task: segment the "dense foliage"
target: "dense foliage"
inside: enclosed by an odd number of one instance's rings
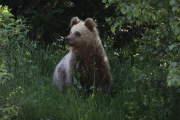
[[[101,0],[74,0],[70,1],[64,0],[28,0],[24,1],[20,0],[12,1],[8,1],[0,0],[1,5],[8,5],[10,9],[11,8],[12,8],[11,12],[15,15],[15,19],[22,17],[26,19],[27,24],[31,26],[29,34],[30,39],[32,40],[36,40],[40,41],[41,44],[46,44],[44,45],[50,44],[54,42],[56,42],[57,36],[54,35],[58,34],[62,36],[67,36],[69,33],[68,26],[72,17],[77,16],[81,19],[84,20],[88,17],[92,18],[98,22],[99,29],[100,29],[105,32],[106,32],[110,29],[104,29],[103,25],[107,25],[106,21],[105,20],[106,15],[111,14],[112,10],[111,8],[105,9],[104,10],[105,7]],[[60,43],[63,44],[65,43]]]
[[[178,71],[180,70],[180,55],[179,57],[180,51],[180,42],[179,44],[180,38],[180,30],[179,32],[180,27],[179,22],[180,24],[180,9],[178,6],[180,5],[179,1],[172,0],[168,1],[167,0],[159,1],[146,0],[142,1],[137,0],[129,2],[121,0],[113,1],[109,0],[109,4],[113,4],[117,6],[116,11],[116,16],[106,18],[106,20],[111,26],[111,31],[115,33],[116,27],[119,31],[123,30],[121,26],[126,27],[125,30],[129,30],[135,29],[136,31],[133,35],[133,40],[138,46],[136,50],[136,56],[142,60],[150,62],[148,63],[153,63],[153,65],[147,65],[145,69],[146,69],[148,73],[153,74],[153,78],[155,78],[157,74],[161,79],[161,77],[166,78],[166,69],[170,69],[168,77],[168,82],[167,80],[169,86],[180,86],[180,75]],[[165,72],[160,75],[162,73],[157,73],[158,69],[161,72]],[[103,0],[104,3],[107,0]],[[134,34],[139,34],[135,36]]]
[[[121,0],[73,0],[69,1],[63,0],[29,0],[23,1],[19,0],[13,1],[0,1],[3,5],[7,5],[12,8],[11,13],[7,6],[0,6],[0,46],[1,54],[0,59],[1,63],[0,74],[0,120],[9,119],[101,119],[178,119],[180,110],[180,56],[180,33],[180,15],[179,0],[163,0],[159,1],[153,0],[135,0],[131,1]],[[72,92],[69,89],[66,94],[59,93],[58,89],[54,88],[52,84],[52,76],[55,67],[68,50],[68,46],[66,46],[62,40],[59,44],[57,34],[64,36],[69,34],[68,26],[71,18],[77,15],[81,20],[91,16],[98,24],[100,35],[103,43],[110,63],[112,76],[114,81],[114,93],[112,97],[103,94],[93,93],[87,96],[86,92],[76,89]]]
[[[171,116],[174,110],[179,111],[180,104],[176,102],[180,100],[178,96],[179,92],[179,88],[175,88],[180,85],[180,55],[179,57],[180,51],[180,36],[179,32],[180,27],[179,22],[180,24],[180,13],[179,15],[180,10],[179,5],[180,5],[180,1],[172,0],[169,1],[165,0],[160,1],[146,0],[141,1],[137,0],[126,2],[128,1],[120,0],[113,1],[111,0],[103,0],[103,2],[112,5],[116,5],[117,7],[115,11],[117,16],[107,17],[106,20],[111,27],[111,31],[117,34],[117,31],[129,31],[133,37],[134,44],[139,45],[136,49],[136,53],[134,56],[139,58],[141,61],[141,67],[138,62],[138,64],[134,64],[133,70],[135,75],[139,77],[139,82],[144,82],[146,83],[142,86],[146,86],[146,89],[156,90],[156,91],[161,97],[163,103],[164,104],[160,107],[167,108],[163,111]],[[160,98],[151,97],[148,93],[149,98],[156,100]],[[136,30],[134,34],[130,31]],[[177,86],[175,87],[169,87],[171,86]]]
[[[27,30],[23,31],[25,27],[26,26],[22,24],[22,20],[18,20],[16,21],[10,17],[14,17],[13,16],[9,11],[8,7],[6,6],[2,7],[2,5],[0,5],[0,51],[1,55],[0,60],[0,92],[1,90],[0,99],[0,114],[1,120],[8,119],[16,115],[18,115],[18,111],[17,110],[19,107],[18,103],[13,100],[15,96],[15,92],[14,90],[15,88],[11,86],[16,82],[13,81],[14,77],[11,73],[11,58],[10,54],[17,49],[20,42],[23,43],[26,41],[27,41],[25,37],[26,36],[28,31]],[[29,46],[29,44],[26,44],[26,46]],[[12,46],[17,46],[15,47]]]

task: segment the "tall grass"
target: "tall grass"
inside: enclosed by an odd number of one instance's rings
[[[142,76],[141,73],[138,76],[137,70],[135,73],[136,65],[144,67],[139,60],[134,60],[133,66],[131,57],[126,61],[122,59],[120,64],[118,59],[113,54],[113,52],[107,52],[111,68],[111,71],[114,82],[114,93],[112,97],[104,94],[95,93],[89,94],[80,90],[75,89],[74,91],[68,90],[64,93],[59,92],[58,88],[55,88],[52,84],[52,77],[55,67],[64,55],[57,50],[50,49],[51,47],[46,50],[36,48],[36,49],[22,45],[14,47],[15,49],[10,48],[8,52],[9,62],[12,75],[13,74],[14,78],[7,82],[7,85],[3,86],[1,84],[1,91],[3,87],[3,92],[4,100],[7,99],[14,104],[17,108],[16,107],[17,114],[11,117],[13,119],[20,120],[22,119],[39,120],[37,119],[50,120],[102,120],[100,119],[107,120],[142,119],[161,119],[165,118],[166,114],[163,103],[163,95],[160,94],[159,90],[152,88],[147,88],[145,81],[147,78],[147,76]]]

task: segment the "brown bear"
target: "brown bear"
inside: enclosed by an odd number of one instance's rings
[[[91,18],[87,18],[85,21],[81,21],[78,17],[75,17],[71,19],[70,27],[71,25],[70,35],[64,38],[65,43],[69,45],[70,45],[70,51],[60,62],[56,67],[53,78],[53,83],[54,85],[59,87],[60,91],[62,91],[69,86],[73,85],[75,80],[79,82],[81,86],[87,89],[93,86],[96,88],[101,88],[106,91],[111,92],[113,84],[113,83],[110,72],[110,68],[108,60],[104,49],[100,39],[96,24]]]

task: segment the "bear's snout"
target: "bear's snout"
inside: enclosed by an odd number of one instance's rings
[[[71,46],[72,46],[74,42],[71,38],[67,37],[64,38],[65,43]]]
[[[67,37],[65,37],[64,40],[67,45],[69,42],[69,38]]]

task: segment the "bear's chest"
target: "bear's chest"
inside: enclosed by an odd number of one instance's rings
[[[89,85],[93,85],[94,79],[95,81],[96,72],[98,69],[98,63],[94,61],[84,61],[81,60],[77,61],[74,67],[75,69],[75,73],[74,71],[75,76],[77,79],[78,80],[79,80],[82,86],[83,86],[88,83]]]
[[[90,61],[85,61],[79,60],[81,61],[77,61],[75,65],[75,67],[77,71],[78,72],[79,72],[83,75],[90,75],[91,76],[97,68],[96,62]]]

